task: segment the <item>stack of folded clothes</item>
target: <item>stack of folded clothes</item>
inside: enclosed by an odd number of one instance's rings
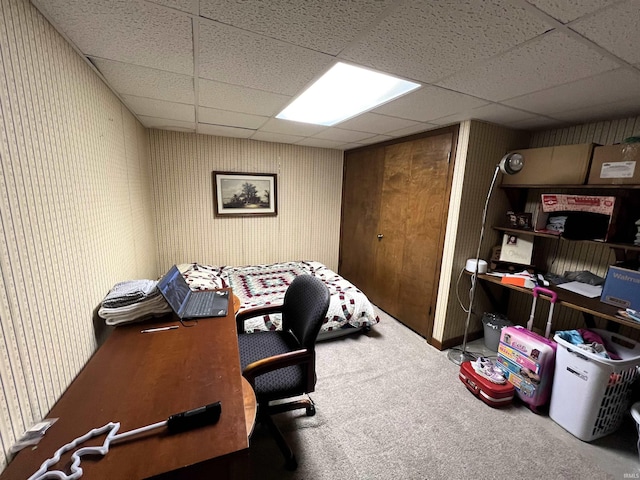
[[[114,286],[103,300],[98,313],[105,321],[107,325],[118,325],[146,320],[154,317],[161,316],[171,311],[171,309],[157,287],[157,281],[149,280],[133,280],[118,283]]]

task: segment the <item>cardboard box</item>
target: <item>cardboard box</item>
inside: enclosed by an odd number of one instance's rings
[[[594,148],[593,156],[588,179],[588,184],[640,184],[640,143],[599,146]]]
[[[615,211],[616,203],[616,198],[612,196],[599,196],[585,195],[563,194],[541,194],[543,212],[578,211],[603,214],[613,216]]]
[[[589,170],[593,151],[595,144],[581,144],[539,148],[516,150],[515,152],[522,154],[524,158],[524,167],[519,173],[512,175],[502,175],[502,185],[526,186],[539,185],[580,185],[585,184]]]
[[[541,194],[542,211],[547,213],[560,212],[566,212],[571,219],[568,219],[564,234],[567,238],[612,241],[618,233],[616,221],[620,208],[620,204],[614,196],[603,196],[560,194]],[[573,235],[569,232],[570,222],[575,228],[577,223],[580,231],[573,230]]]
[[[636,310],[640,310],[640,271],[614,266],[610,266],[607,273],[600,301],[615,306],[621,309],[630,308]]]

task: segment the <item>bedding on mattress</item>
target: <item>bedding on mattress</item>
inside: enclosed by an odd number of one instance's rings
[[[287,287],[296,276],[303,274],[313,275],[321,279],[327,286],[331,294],[329,310],[319,335],[329,337],[337,331],[367,328],[379,322],[372,305],[366,296],[351,283],[319,262],[311,261],[302,261],[260,265],[234,267],[205,265],[196,263],[179,265],[179,269],[192,290],[232,287],[234,293],[240,300],[240,312],[269,304],[282,304]],[[245,323],[245,331],[249,332],[280,329],[281,319],[279,314],[248,319]]]

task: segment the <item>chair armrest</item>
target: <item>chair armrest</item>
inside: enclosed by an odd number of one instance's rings
[[[265,373],[290,366],[304,363],[313,362],[314,352],[307,349],[302,349],[269,357],[255,361],[246,366],[242,373],[252,386],[254,386],[255,378]]]
[[[240,312],[236,315],[236,321],[237,333],[240,334],[244,332],[244,323],[246,319],[261,316],[268,315],[274,313],[278,313],[282,312],[283,305],[267,305],[263,306],[245,310]]]

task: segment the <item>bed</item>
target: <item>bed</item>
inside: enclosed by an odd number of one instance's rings
[[[285,292],[291,281],[298,275],[307,274],[320,278],[327,286],[330,292],[330,305],[318,339],[323,340],[368,329],[380,321],[375,312],[373,306],[364,294],[348,281],[321,263],[313,261],[298,261],[270,264],[243,266],[218,266],[195,263],[178,265],[178,267],[192,290],[231,287],[240,301],[240,312],[269,304],[282,304]],[[259,331],[280,329],[282,319],[277,315],[252,318],[245,322],[245,331],[249,333]]]

